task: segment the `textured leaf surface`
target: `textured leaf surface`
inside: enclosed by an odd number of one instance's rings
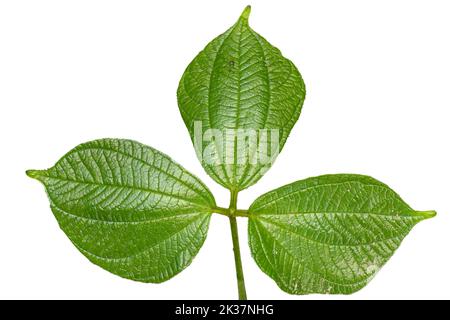
[[[258,198],[250,207],[249,240],[252,254],[260,268],[277,282],[281,289],[292,294],[322,293],[341,294],[348,294],[363,288],[391,256],[415,224],[434,215],[433,211],[422,212],[414,211],[390,188],[376,180],[366,176],[354,175],[326,175],[295,182],[270,192]]]
[[[250,10],[248,6],[235,25],[209,43],[204,50],[199,53],[187,68],[181,79],[178,90],[178,99],[179,109],[190,134],[198,155],[203,155],[206,149],[215,162],[209,163],[202,157],[202,165],[210,176],[217,182],[230,189],[241,190],[257,182],[269,168],[271,163],[258,158],[258,149],[240,144],[231,136],[224,134],[223,130],[257,130],[257,141],[267,141],[269,150],[275,145],[279,145],[279,151],[283,147],[292,128],[299,116],[305,95],[305,87],[300,74],[292,62],[282,56],[279,50],[274,47],[249,27],[248,20]],[[224,135],[224,143],[211,145],[211,141],[205,136],[200,143],[195,141],[195,122],[201,122],[201,132],[205,133],[209,129],[220,129]],[[278,137],[272,137],[270,132],[261,129],[278,130]],[[226,161],[223,156],[231,153],[231,161]],[[277,155],[269,151],[267,155],[274,159]]]
[[[27,171],[28,175],[41,181],[45,186],[49,197],[52,210],[61,228],[80,251],[92,262],[117,275],[134,280],[146,282],[162,282],[174,276],[188,266],[199,250],[205,240],[210,218],[211,209],[216,203],[209,191],[199,180],[169,158],[154,149],[133,141],[125,140],[104,139],[83,144],[70,151],[50,169],[41,171],[33,170]]]

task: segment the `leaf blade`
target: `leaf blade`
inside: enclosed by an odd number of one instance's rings
[[[180,112],[189,132],[197,154],[204,168],[213,179],[224,187],[235,190],[242,190],[257,182],[270,167],[277,155],[273,151],[263,153],[270,159],[260,160],[256,146],[242,146],[236,140],[236,136],[226,134],[225,130],[246,130],[251,139],[266,141],[268,145],[276,145],[281,151],[292,128],[299,117],[305,95],[305,89],[302,77],[292,62],[281,55],[280,51],[274,47],[249,27],[248,20],[251,7],[247,7],[235,25],[209,43],[204,50],[199,53],[189,65],[181,78],[177,94]],[[208,130],[221,130],[222,143],[212,143],[210,137],[206,138]],[[271,130],[277,130],[278,137],[258,135],[263,130],[268,130],[263,134],[267,134]],[[201,130],[200,138],[196,137],[195,123],[200,123]],[[205,161],[205,156],[211,158]]]
[[[261,269],[278,283],[281,289],[292,294],[326,293],[337,294],[350,294],[365,286],[388,260],[399,246],[403,239],[417,223],[435,215],[434,211],[419,212],[412,209],[393,191],[389,187],[370,177],[357,175],[325,175],[295,182],[272,191],[258,198],[249,209],[249,241],[253,257]]]
[[[61,228],[78,249],[92,262],[117,275],[137,281],[158,283],[167,280],[179,273],[190,264],[205,240],[210,218],[215,201],[211,193],[202,182],[168,157],[152,148],[130,140],[102,139],[80,145],[61,158],[53,167],[47,170],[28,170],[27,174],[43,183],[49,196],[51,208]]]

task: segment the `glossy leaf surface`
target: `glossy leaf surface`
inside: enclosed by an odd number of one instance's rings
[[[278,283],[280,289],[293,294],[323,293],[346,294],[354,292],[365,286],[392,255],[403,239],[417,223],[435,215],[434,211],[419,212],[412,209],[393,191],[386,185],[372,178],[365,175],[326,175],[295,182],[270,192],[258,198],[249,208],[249,239],[252,255],[261,269]]]
[[[291,61],[283,57],[279,50],[274,47],[250,27],[248,21],[251,7],[247,7],[237,22],[232,27],[209,43],[188,66],[181,79],[178,90],[178,104],[182,116],[203,166],[209,175],[217,182],[227,188],[235,190],[242,190],[256,183],[271,166],[278,153],[282,149],[291,130],[299,117],[305,96],[305,88],[300,73]]]
[[[51,208],[61,228],[75,245],[89,260],[107,270],[122,277],[144,282],[162,282],[174,276],[190,264],[205,240],[212,210],[215,205],[214,198],[206,187],[195,177],[165,155],[152,148],[130,140],[103,139],[79,145],[59,160],[54,167],[47,170],[29,170],[27,174],[43,183],[49,196]]]

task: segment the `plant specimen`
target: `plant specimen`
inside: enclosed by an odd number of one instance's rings
[[[47,170],[29,170],[26,174],[44,183],[52,210],[61,228],[81,253],[94,263],[119,276],[137,281],[157,283],[170,279],[189,265],[205,241],[211,216],[215,212],[229,217],[233,243],[239,298],[247,299],[238,240],[237,217],[248,218],[249,243],[253,257],[260,268],[277,283],[282,290],[292,294],[324,293],[335,294],[350,294],[364,287],[392,255],[415,224],[435,215],[434,211],[415,211],[386,185],[368,176],[349,174],[326,175],[297,181],[269,192],[256,199],[247,210],[237,208],[238,193],[256,183],[268,170],[283,147],[293,126],[299,117],[305,96],[305,85],[297,68],[266,40],[250,28],[248,22],[251,7],[247,7],[234,25],[207,45],[188,66],[181,79],[177,94],[180,113],[191,137],[197,155],[207,173],[218,183],[231,191],[229,208],[218,207],[212,194],[200,180],[166,155],[152,148],[131,140],[103,139],[81,144],[62,157],[53,167]]]

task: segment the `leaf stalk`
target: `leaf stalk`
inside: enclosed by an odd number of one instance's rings
[[[235,216],[236,212],[237,201],[238,191],[231,190],[230,202],[229,209],[229,217],[233,246],[234,257],[235,259],[236,274],[238,289],[238,294],[239,300],[247,300],[246,290],[241,258],[239,241],[237,221]]]
[[[229,217],[250,217],[248,210],[238,209],[231,210],[228,208],[218,207],[214,207],[212,210],[213,214],[214,213],[220,214]]]

